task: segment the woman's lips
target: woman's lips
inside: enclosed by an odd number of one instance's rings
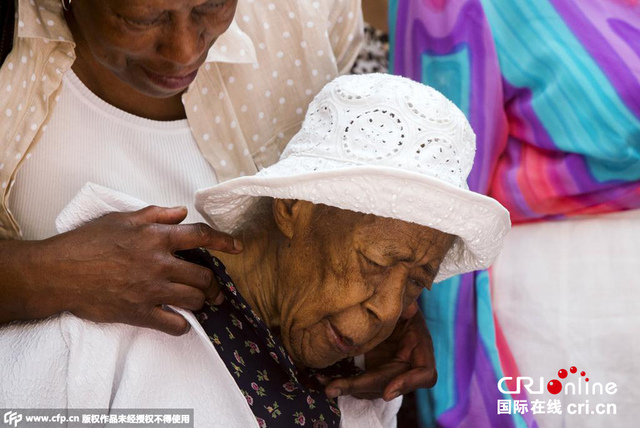
[[[352,340],[347,337],[342,335],[336,327],[329,321],[327,321],[328,336],[330,340],[336,349],[341,353],[347,355],[353,355],[358,354],[359,346],[354,345]]]
[[[196,77],[198,70],[196,70],[188,74],[184,75],[175,76],[157,74],[150,71],[144,68],[142,68],[144,72],[151,81],[158,86],[168,89],[173,90],[184,89],[190,85]]]

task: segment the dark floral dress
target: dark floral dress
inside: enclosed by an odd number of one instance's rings
[[[216,306],[206,303],[196,316],[232,375],[254,414],[260,427],[338,427],[340,423],[340,412],[336,401],[327,398],[315,377],[317,373],[328,377],[351,376],[361,373],[351,359],[342,361],[326,369],[299,371],[278,338],[249,306],[236,288],[221,262],[206,251],[198,249],[180,252],[178,257],[211,268],[227,299],[222,305]]]

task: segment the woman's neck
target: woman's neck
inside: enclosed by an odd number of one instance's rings
[[[244,250],[240,255],[233,255],[219,252],[215,254],[225,265],[229,274],[242,296],[252,308],[270,328],[277,329],[280,324],[280,309],[277,304],[278,283],[277,274],[278,270],[277,265],[279,239],[266,231],[261,231],[255,234],[243,234],[234,237],[243,241]]]
[[[119,109],[136,116],[157,121],[170,121],[184,119],[186,115],[180,94],[167,98],[155,98],[142,94],[120,80],[93,59],[88,59],[78,51],[78,56],[72,67],[73,71],[87,88],[98,97],[109,104]]]

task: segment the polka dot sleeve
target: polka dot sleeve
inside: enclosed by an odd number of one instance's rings
[[[349,72],[359,53],[364,39],[364,26],[360,0],[335,0],[335,4],[329,19],[330,38],[334,54],[335,55],[339,74],[344,74]]]

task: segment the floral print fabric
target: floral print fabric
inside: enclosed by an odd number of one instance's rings
[[[254,414],[260,427],[289,427],[308,426],[316,428],[327,427],[338,427],[340,423],[340,412],[336,401],[327,398],[314,375],[319,374],[329,377],[352,376],[360,372],[351,359],[342,361],[326,369],[301,371],[295,365],[278,338],[249,306],[240,294],[220,261],[204,250],[191,250],[180,253],[178,257],[211,268],[227,299],[222,305],[215,306],[206,302],[203,309],[194,313],[232,375]]]

